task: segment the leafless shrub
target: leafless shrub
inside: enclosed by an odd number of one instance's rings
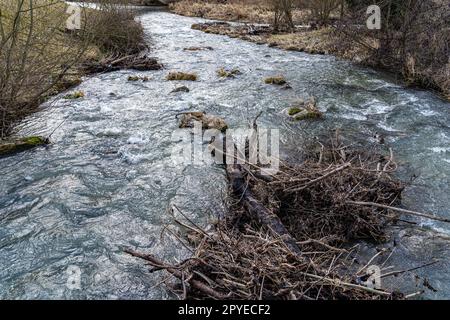
[[[67,36],[64,32],[67,16],[65,12],[66,8],[62,2],[54,0],[6,0],[1,2],[0,13],[0,138],[4,137],[10,133],[14,123],[30,112],[52,88],[56,86],[68,73],[86,49],[85,45],[74,39],[72,43],[66,40]]]
[[[374,2],[381,7],[381,18],[382,26],[381,30],[368,30],[365,25],[367,16],[366,12],[368,3],[364,1],[352,3],[347,14],[342,20],[338,29],[343,39],[347,41],[348,46],[363,46],[371,52],[369,63],[382,66],[388,69],[402,74],[408,83],[437,89],[450,96],[450,84],[448,80],[450,69],[449,57],[450,53],[449,45],[450,41],[450,14],[448,1],[425,0],[395,1],[384,0]]]
[[[135,13],[133,9],[124,7],[130,1],[120,1],[102,0],[98,2],[99,10],[93,13],[87,29],[89,33],[94,45],[98,46],[102,51],[109,54],[118,55],[136,54],[145,49],[144,32],[141,24],[135,20]]]
[[[2,0],[0,7],[0,139],[10,135],[15,124],[31,112],[47,97],[78,83],[81,70],[77,67],[85,60],[100,60],[102,55],[116,58],[137,53],[145,47],[143,30],[139,22],[135,21],[134,12],[123,7],[123,1],[101,0],[98,5],[100,10],[86,9],[81,10],[80,28],[76,30],[66,30],[66,23],[69,16],[66,12],[67,6],[64,2],[57,0]]]
[[[291,31],[294,30],[295,26],[293,22],[292,13],[294,6],[294,0],[270,0],[273,12],[274,12],[273,27],[275,31],[283,30],[287,30]]]
[[[307,0],[305,4],[310,10],[312,19],[316,21],[321,25],[325,25],[328,24],[331,14],[342,4],[342,0]]]

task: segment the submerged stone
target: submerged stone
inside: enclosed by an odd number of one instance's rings
[[[228,70],[224,68],[219,68],[221,69],[217,70],[217,74],[219,77],[226,78],[233,78],[237,75],[241,74],[240,70],[236,68],[234,68],[230,70]]]
[[[210,50],[210,51],[214,50],[213,48],[209,46],[204,46],[206,47],[189,47],[182,49],[185,51],[197,51]]]
[[[185,86],[180,86],[182,87],[178,87],[171,91],[171,93],[186,92],[186,93],[191,91],[190,90],[189,88]]]
[[[128,81],[135,82],[141,80],[144,82],[150,81],[148,80],[150,79],[146,76],[129,76],[128,79]]]
[[[73,100],[83,98],[85,95],[86,94],[82,91],[75,91],[75,92],[68,94],[64,96],[64,99]]]

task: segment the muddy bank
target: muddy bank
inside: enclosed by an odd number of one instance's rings
[[[433,85],[429,85],[430,76],[425,76],[412,82],[403,76],[400,71],[386,68],[387,67],[377,61],[372,52],[365,46],[357,42],[349,43],[348,39],[344,40],[337,30],[331,27],[315,29],[308,26],[297,26],[295,32],[289,33],[274,33],[272,28],[268,25],[244,24],[237,24],[226,22],[207,22],[192,25],[193,29],[208,33],[223,35],[255,43],[259,45],[267,45],[289,51],[305,52],[310,54],[331,55],[365,66],[371,67],[391,73],[395,76],[403,80],[407,86],[421,88],[434,91],[445,99],[450,100],[447,83],[442,81]],[[369,38],[365,40],[370,43],[376,41]]]
[[[362,49],[354,48],[352,52],[344,52],[336,46],[336,35],[334,30],[330,28],[325,28],[313,30],[308,27],[298,27],[296,33],[274,33],[270,26],[249,24],[251,25],[232,24],[227,22],[206,22],[192,25],[192,29],[199,30],[207,33],[218,34],[240,39],[262,45],[266,45],[290,51],[304,52],[312,54],[318,54],[322,55],[327,54],[333,55],[357,62],[363,62],[369,54]]]

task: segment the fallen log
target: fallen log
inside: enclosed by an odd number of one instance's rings
[[[162,261],[158,259],[152,255],[139,253],[130,249],[125,249],[125,253],[127,253],[133,256],[144,260],[150,263],[154,268],[155,266],[158,270],[163,269],[167,271],[174,276],[179,279],[187,282],[194,288],[211,297],[216,299],[223,300],[228,296],[218,292],[199,280],[196,280],[191,277],[190,276],[187,280],[180,269],[176,269],[174,266],[169,266]]]
[[[85,72],[89,73],[110,72],[116,71],[124,69],[130,69],[140,71],[145,71],[160,70],[162,66],[155,58],[149,57],[146,55],[129,55],[118,59],[112,58],[108,58],[101,61],[100,62],[96,61],[87,62],[83,64],[82,68]]]
[[[297,256],[301,256],[302,252],[296,242],[296,239],[292,236],[276,214],[264,206],[256,199],[246,183],[245,178],[244,171],[241,165],[227,165],[227,176],[232,187],[233,194],[240,200],[240,202],[251,216],[255,217],[260,223],[266,226],[276,234],[293,254]]]
[[[37,136],[31,136],[29,137],[21,138],[16,140],[10,141],[6,141],[4,142],[0,141],[0,157],[31,149],[38,146],[50,144],[48,138],[41,137]]]

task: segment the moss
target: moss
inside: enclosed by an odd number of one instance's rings
[[[288,110],[288,114],[291,116],[293,116],[301,112],[303,110],[300,108],[296,107],[292,107]]]
[[[74,100],[75,99],[83,98],[85,95],[83,91],[76,91],[70,94],[66,94],[68,95],[64,96],[64,99]]]
[[[44,144],[46,143],[46,139],[42,137],[36,136],[29,136],[31,137],[26,137],[21,139],[22,142],[29,145],[37,145]]]
[[[217,74],[219,77],[226,78],[233,78],[237,75],[241,74],[240,70],[236,68],[235,68],[231,70],[227,70],[224,68],[219,68],[221,69],[217,70]]]
[[[323,116],[322,112],[318,109],[316,99],[312,96],[307,102],[301,100],[299,101],[294,105],[288,111],[289,116],[293,117],[294,120],[298,121],[310,119],[317,119],[322,117]]]
[[[27,150],[41,145],[45,145],[49,143],[47,139],[42,137],[36,136],[29,136],[31,137],[26,137],[13,141],[0,142],[0,156],[8,155],[11,154]]]
[[[315,112],[306,110],[304,110],[296,115],[295,114],[294,120],[298,121],[310,119],[317,119],[322,117],[322,114],[320,113]]]
[[[174,80],[181,81],[197,81],[198,77],[196,74],[181,72],[171,72],[167,75],[166,79],[170,81],[176,81]]]
[[[282,76],[276,76],[272,77],[269,77],[265,79],[265,83],[268,84],[279,85],[283,85],[287,83],[286,79]]]

